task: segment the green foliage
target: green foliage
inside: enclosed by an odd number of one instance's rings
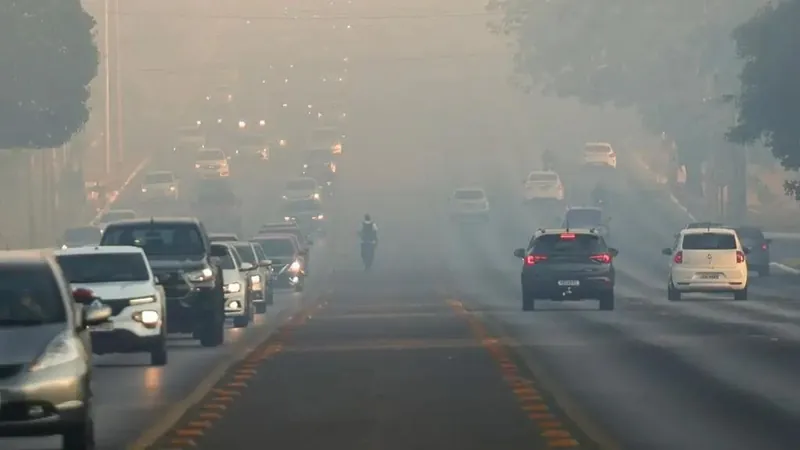
[[[697,162],[705,158],[704,152],[714,140],[721,143],[724,130],[733,119],[733,112],[716,99],[737,89],[736,74],[739,68],[730,32],[767,0],[674,0],[668,1],[614,0],[493,0],[488,9],[503,11],[504,18],[496,30],[515,36],[518,46],[515,61],[519,72],[528,76],[531,83],[551,94],[576,98],[587,104],[637,108],[646,127],[659,134],[664,130],[678,141],[682,159]]]
[[[88,121],[89,82],[97,75],[98,54],[93,35],[94,20],[83,8],[79,0],[0,0],[0,61],[4,62],[0,76],[0,148],[54,148],[66,142]]]
[[[740,112],[737,124],[728,132],[728,139],[738,143],[751,143],[763,140],[772,153],[787,170],[800,170],[800,128],[798,124],[800,112],[800,61],[797,57],[800,42],[800,0],[787,0],[775,6],[766,7],[750,20],[738,27],[734,33],[738,53],[745,63],[740,75],[741,91],[738,102]],[[789,181],[786,185],[787,193],[798,194],[798,181]]]

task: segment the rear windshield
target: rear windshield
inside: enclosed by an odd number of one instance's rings
[[[225,159],[224,153],[220,150],[202,150],[198,152],[196,159],[199,161],[216,161]]]
[[[551,173],[531,173],[528,177],[528,181],[543,182],[554,182],[558,181],[558,175]]]
[[[685,250],[732,250],[737,248],[734,234],[724,233],[693,233],[684,235],[682,247]]]
[[[229,247],[225,245],[216,244],[212,244],[212,248],[221,248],[225,250],[226,256],[218,258],[220,267],[224,270],[235,270],[234,262]]]
[[[56,257],[68,282],[77,284],[90,283],[117,282],[135,282],[146,281],[150,278],[144,258],[140,254],[134,253],[101,254],[96,253],[92,254],[85,254],[63,255]]]
[[[455,192],[454,198],[460,200],[481,200],[485,197],[483,191],[477,190],[460,190]]]
[[[145,184],[154,184],[169,183],[173,182],[173,173],[151,173],[146,176]]]
[[[604,243],[598,236],[589,234],[578,234],[567,233],[561,234],[543,235],[535,239],[531,253],[545,255],[557,254],[572,255],[591,255],[605,252],[607,249]]]
[[[136,214],[132,211],[109,211],[102,216],[100,220],[101,223],[109,223],[119,221],[127,220],[136,218]]]
[[[235,247],[240,256],[244,262],[247,262],[253,264],[257,263],[257,258],[252,247],[249,243],[244,243],[242,244],[236,244]]]
[[[101,231],[99,229],[92,227],[69,229],[64,232],[64,240],[67,242],[95,243],[99,243],[102,235]]]
[[[698,222],[696,223],[691,223],[686,226],[687,229],[710,228],[722,228],[725,226],[719,223],[709,222]]]
[[[612,149],[608,146],[600,145],[587,145],[584,150],[588,153],[592,153],[605,154],[609,153]]]
[[[112,227],[103,234],[102,245],[127,245],[140,247],[149,255],[201,255],[205,254],[203,239],[197,226],[190,224],[144,224],[136,226],[124,226]]]
[[[300,180],[293,180],[286,183],[286,189],[293,190],[301,190],[316,189],[317,185],[316,181],[312,179],[304,179]]]
[[[566,214],[566,221],[571,228],[583,228],[585,227],[590,228],[602,224],[602,213],[600,210],[590,209],[571,209]]]
[[[255,240],[261,247],[267,256],[293,256],[296,251],[293,240],[289,238],[260,238]]]
[[[45,324],[63,323],[67,321],[66,311],[58,285],[52,272],[45,266],[38,267],[5,267],[0,270],[0,329],[4,329],[18,326],[33,326]]]

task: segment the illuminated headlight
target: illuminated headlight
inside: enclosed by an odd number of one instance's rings
[[[286,140],[282,139],[279,141],[279,145],[283,147],[284,145],[285,147],[287,143]]]
[[[301,268],[299,261],[294,261],[289,267],[289,271],[294,272],[298,272]]]
[[[260,126],[264,126],[266,125],[266,121],[264,120],[260,120],[259,124]]]
[[[313,220],[322,220],[324,219],[324,215],[322,214],[320,214],[317,216],[312,217]]]
[[[283,195],[282,198],[282,199],[287,200],[288,200],[288,196],[287,195]]]
[[[196,124],[199,126],[202,125],[202,121],[198,120],[197,122],[196,120]]]
[[[69,247],[65,244],[61,246],[61,249],[68,249]]]
[[[205,268],[201,270],[189,273],[186,275],[190,282],[202,282],[209,281],[213,279],[214,275],[213,271],[209,268]]]
[[[292,217],[286,216],[285,215],[284,220],[288,222],[292,221]]]
[[[314,193],[313,196],[313,198],[317,200],[320,199],[320,194],[318,193]]]
[[[144,311],[138,311],[132,314],[132,318],[136,321],[141,323],[144,325],[155,325],[159,323],[161,319],[160,315],[157,311],[153,310],[146,310]]]
[[[304,168],[308,168],[308,164],[304,164],[303,167]]]
[[[242,121],[238,121],[240,122],[238,124],[239,128],[245,128],[246,126],[246,122]]]
[[[340,144],[335,144],[332,149],[334,152],[338,153],[342,151],[342,145]]]
[[[195,166],[196,169],[198,169],[202,166],[198,163],[196,163]]]
[[[217,120],[217,123],[222,123],[223,122],[223,118],[222,120],[221,118]]]
[[[148,296],[146,297],[142,297],[129,300],[129,304],[132,305],[138,305],[152,303],[156,301],[154,296]]]
[[[170,186],[169,189],[170,191],[174,191],[176,190],[176,186]]]
[[[253,292],[254,291],[258,291],[262,290],[262,286],[261,277],[260,275],[252,275],[250,279]]]
[[[146,193],[147,192],[147,188],[144,188],[144,186],[141,190],[142,193]]]
[[[241,284],[237,282],[235,282],[224,286],[224,289],[225,293],[237,293],[241,291]]]

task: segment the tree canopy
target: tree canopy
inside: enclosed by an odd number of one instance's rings
[[[740,67],[730,32],[750,16],[764,0],[675,0],[667,1],[607,0],[493,0],[488,8],[504,12],[504,17],[498,29],[515,37],[517,42],[516,66],[519,72],[528,76],[532,85],[543,88],[544,92],[565,97],[575,97],[586,104],[636,108],[647,128],[656,133],[666,132],[678,142],[682,160],[689,164],[702,161],[711,141],[723,142],[724,130],[733,122],[733,111],[717,98],[738,90],[736,75]]]
[[[0,148],[52,148],[62,145],[84,126],[89,116],[87,101],[90,95],[89,83],[97,75],[98,53],[93,34],[94,20],[82,7],[80,0],[0,0],[0,61],[4,61],[0,74]]]
[[[745,144],[763,140],[772,153],[787,170],[800,170],[800,128],[797,123],[800,116],[800,61],[797,57],[800,46],[800,0],[787,0],[775,6],[767,6],[751,19],[737,28],[734,33],[738,53],[745,63],[740,75],[741,91],[738,100],[739,114],[737,124],[728,132],[728,137],[734,142]],[[800,194],[800,180],[789,180],[785,185],[787,193]]]

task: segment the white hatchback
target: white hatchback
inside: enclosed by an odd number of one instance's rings
[[[672,257],[668,283],[668,300],[673,301],[680,300],[683,293],[709,293],[732,292],[735,300],[747,300],[748,280],[748,271],[746,257],[747,249],[743,247],[735,231],[731,229],[721,228],[689,228],[681,231],[676,238],[672,248],[664,248],[661,253]]]
[[[584,149],[584,165],[607,167],[616,169],[617,165],[617,159],[616,154],[612,147],[609,143],[586,143]]]
[[[321,188],[317,181],[313,178],[307,177],[302,177],[287,181],[284,188],[283,200],[289,201],[313,199],[318,201],[321,197]]]
[[[531,171],[525,181],[523,187],[524,191],[523,193],[525,201],[549,200],[564,201],[564,186],[558,174],[552,171]]]
[[[107,322],[91,329],[92,349],[95,354],[144,352],[150,354],[150,365],[163,367],[167,362],[166,331],[166,307],[164,291],[153,274],[149,263],[141,248],[130,246],[95,246],[63,249],[56,252],[56,258],[66,278],[74,289],[87,288],[99,297],[95,301],[112,308],[112,316]]]
[[[450,213],[452,218],[478,217],[485,219],[489,219],[490,206],[485,191],[481,188],[461,188],[454,191],[450,199]]]

